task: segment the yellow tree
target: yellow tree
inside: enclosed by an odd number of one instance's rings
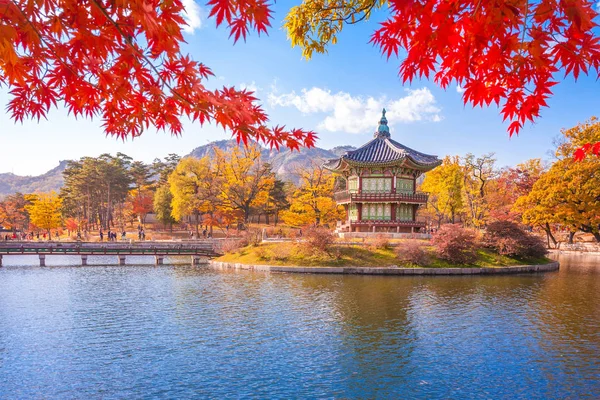
[[[214,215],[221,203],[220,196],[223,190],[223,165],[216,160],[212,160],[207,156],[201,159],[187,157],[181,160],[175,169],[170,175],[168,179],[172,196],[172,215],[177,221],[187,216],[194,216],[195,220],[196,234],[199,234],[200,215],[205,214]]]
[[[327,224],[334,223],[339,220],[344,218],[345,214],[344,208],[340,206],[333,200],[333,196],[335,184],[335,176],[320,165],[314,164],[307,168],[297,168],[296,172],[300,181],[300,185],[291,197],[290,206],[289,210],[282,212],[282,220],[287,224],[293,226],[298,226]]]
[[[448,156],[444,158],[442,165],[427,173],[421,187],[421,189],[429,194],[427,209],[427,213],[435,217],[439,228],[444,218],[454,224],[456,216],[461,212],[463,206],[463,200],[462,196],[463,188],[463,175],[459,156],[451,157]]]
[[[472,154],[468,153],[464,158],[463,172],[464,200],[466,215],[468,224],[474,227],[479,228],[483,227],[487,221],[489,209],[486,195],[488,192],[489,183],[497,176],[495,165],[494,153],[486,154],[480,157],[476,157]]]
[[[528,224],[546,226],[547,233],[549,223],[559,223],[569,228],[573,232],[577,230],[590,233],[600,242],[600,160],[596,157],[590,157],[578,162],[574,160],[573,156],[578,147],[585,141],[600,141],[600,123],[595,118],[588,122],[563,131],[564,139],[557,149],[556,154],[558,160],[540,178],[533,186],[532,191],[527,195],[519,198],[515,207],[523,213],[523,221]]]
[[[243,216],[243,222],[247,223],[252,209],[264,206],[269,199],[269,192],[274,187],[275,178],[270,165],[262,160],[260,148],[256,145],[250,145],[246,147],[235,146],[226,152],[215,147],[215,162],[221,166],[223,173],[223,187],[219,197],[222,201],[224,210],[240,211]]]
[[[62,200],[55,192],[30,195],[29,199],[32,202],[26,207],[29,214],[31,223],[40,228],[47,230],[49,237],[52,229],[55,229],[60,227],[62,223],[61,212]]]

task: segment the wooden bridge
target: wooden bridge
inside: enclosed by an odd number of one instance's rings
[[[154,256],[157,265],[162,265],[166,256],[191,256],[191,263],[195,265],[205,262],[209,259],[221,255],[217,249],[219,248],[216,240],[187,243],[169,242],[142,242],[130,243],[108,242],[49,242],[5,241],[0,243],[0,268],[2,264],[2,257],[10,255],[39,255],[40,266],[45,266],[45,260],[47,255],[77,255],[81,257],[81,262],[83,266],[87,265],[88,256],[101,256],[112,255],[118,257],[119,265],[126,265],[126,256]]]

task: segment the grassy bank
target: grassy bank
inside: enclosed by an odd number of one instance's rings
[[[552,261],[545,257],[524,259],[500,255],[486,249],[478,250],[476,261],[468,265],[450,263],[435,256],[432,247],[426,249],[429,254],[429,261],[427,265],[421,266],[400,261],[393,248],[378,248],[356,245],[341,246],[333,245],[325,252],[305,249],[299,244],[287,242],[283,243],[268,243],[255,246],[249,246],[215,259],[217,261],[257,265],[303,266],[308,267],[316,266],[329,267],[388,267],[392,266],[437,268],[500,267],[518,265],[544,264]]]

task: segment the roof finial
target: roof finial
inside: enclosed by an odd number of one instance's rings
[[[389,128],[387,124],[388,124],[388,122],[385,115],[386,111],[384,107],[382,110],[382,114],[377,131],[374,136],[378,138],[389,138],[390,136]]]

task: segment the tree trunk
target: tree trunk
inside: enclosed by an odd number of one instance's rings
[[[552,242],[555,248],[557,244],[557,242],[552,233],[548,222],[547,222],[543,228],[547,234],[547,238],[552,241]],[[548,247],[550,247],[550,243],[548,240]]]
[[[109,228],[110,226],[110,207],[111,191],[111,187],[109,183],[108,188],[107,200],[106,217],[106,228]]]
[[[265,213],[265,224],[268,225],[269,225],[270,221],[269,220],[269,214],[267,213]]]
[[[195,214],[195,222],[196,234],[196,238],[199,238],[199,214],[197,211]]]
[[[598,243],[600,243],[600,232],[592,232],[592,234]]]
[[[250,208],[249,206],[245,206],[243,209],[244,213],[244,223],[247,225],[249,221],[250,213]]]
[[[569,233],[568,240],[568,244],[573,244],[573,242],[574,236],[576,232],[572,231],[570,232]]]

